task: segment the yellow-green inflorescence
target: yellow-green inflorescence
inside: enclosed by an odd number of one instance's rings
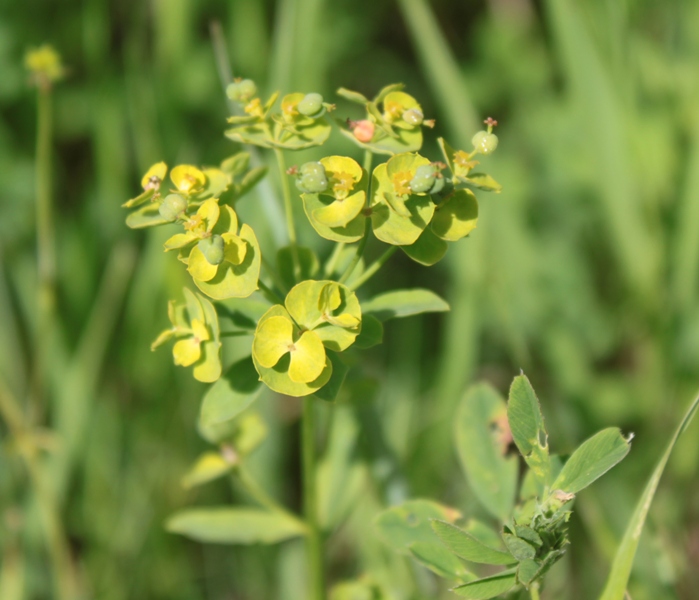
[[[328,382],[332,373],[332,363],[326,351],[342,352],[353,344],[361,329],[361,309],[355,294],[344,285],[331,281],[321,281],[307,280],[293,287],[287,296],[283,305],[274,305],[260,318],[255,332],[252,349],[253,360],[262,380],[273,390],[292,396],[304,396],[315,392]]]
[[[260,379],[272,390],[295,397],[315,394],[333,378],[333,395],[347,368],[335,355],[353,345],[362,328],[362,312],[354,291],[340,282],[313,279],[319,262],[312,250],[293,244],[280,251],[280,273],[269,273],[278,288],[273,290],[259,281],[262,258],[256,235],[249,225],[241,224],[234,206],[266,173],[265,167],[250,168],[250,154],[240,151],[216,167],[202,168],[185,163],[170,170],[163,161],[152,165],[141,178],[142,192],[122,205],[131,211],[126,221],[132,229],[172,224],[179,228],[164,244],[165,251],[177,254],[201,294],[185,290],[186,305],[170,304],[171,327],[154,342],[154,348],[173,336],[177,340],[173,352],[176,365],[193,366],[196,379],[213,382],[221,373],[219,330],[215,307],[206,297],[221,302],[248,297],[260,287],[268,301],[289,291],[283,303],[274,304],[256,320],[250,354]],[[357,92],[340,88],[338,95],[363,107],[364,119],[339,121],[344,134],[369,154],[388,154],[388,160],[375,166],[370,173],[350,156],[328,156],[285,171],[295,179],[307,219],[321,237],[339,243],[359,242],[355,257],[339,280],[354,286],[352,277],[370,233],[381,242],[401,248],[411,259],[432,266],[446,254],[448,244],[467,236],[478,224],[478,204],[473,190],[500,192],[500,185],[487,174],[475,172],[477,156],[490,154],[498,147],[492,118],[485,121],[487,128],[474,135],[472,151],[454,149],[443,138],[438,140],[443,160],[434,161],[420,154],[423,138],[422,127],[434,127],[415,98],[403,91],[401,83],[385,87],[371,100]],[[228,86],[227,95],[237,108],[225,134],[234,141],[274,149],[284,172],[282,150],[296,150],[322,145],[332,131],[327,115],[336,108],[316,92],[286,94],[275,111],[279,93],[273,93],[264,103],[253,81],[239,78]],[[49,52],[43,51],[31,60],[39,66],[54,65],[49,72],[59,74]],[[377,319],[368,313],[364,336],[376,327]],[[290,186],[284,186],[287,211],[291,205]]]
[[[173,347],[174,364],[186,367],[193,366],[194,377],[203,382],[214,382],[221,376],[220,350],[221,346],[219,325],[216,310],[210,301],[200,294],[196,294],[184,288],[185,303],[170,302],[168,306],[168,316],[172,326],[162,332],[152,344],[152,350],[173,338],[177,340]]]

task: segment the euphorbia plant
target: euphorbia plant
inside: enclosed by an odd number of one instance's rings
[[[328,117],[336,108],[316,93],[285,94],[277,111],[277,93],[262,101],[252,80],[236,80],[227,87],[228,96],[238,107],[225,134],[235,142],[274,150],[281,178],[289,246],[276,250],[261,248],[253,228],[241,221],[235,205],[267,172],[262,167],[250,168],[250,154],[243,149],[212,169],[178,164],[170,172],[164,162],[155,164],[142,176],[142,192],[123,206],[132,210],[126,221],[131,228],[170,226],[176,229],[163,247],[185,265],[197,290],[184,289],[185,304],[169,303],[170,325],[153,344],[154,349],[172,339],[175,364],[193,369],[194,378],[214,385],[204,395],[198,430],[220,451],[203,455],[185,478],[186,485],[199,485],[232,471],[262,508],[212,508],[181,511],[170,520],[169,529],[199,540],[237,543],[274,542],[300,535],[308,536],[311,595],[316,599],[325,597],[321,539],[316,503],[313,402],[335,400],[349,369],[342,354],[353,348],[366,348],[381,342],[386,318],[448,309],[448,304],[428,290],[397,290],[366,300],[355,292],[382,267],[398,248],[418,264],[433,265],[445,255],[449,244],[467,236],[477,225],[478,205],[474,190],[499,191],[500,187],[490,176],[473,172],[478,154],[490,154],[497,144],[491,118],[486,121],[487,129],[474,135],[472,150],[456,150],[440,138],[441,158],[435,161],[420,154],[424,128],[435,124],[424,118],[421,105],[398,84],[387,86],[371,101],[359,93],[340,88],[339,95],[364,107],[367,116],[359,121],[337,119],[341,131],[365,152],[362,166],[350,156],[328,156],[287,169],[284,152],[320,146],[329,138],[333,127]],[[304,398],[303,429],[304,518],[298,517],[269,497],[246,468],[246,456],[264,439],[265,427],[260,417],[250,409],[260,390],[261,382],[277,393]],[[317,234],[337,245],[323,265],[312,249],[298,245],[293,216],[302,209]],[[221,348],[229,336],[249,336],[249,357],[223,366]],[[363,265],[363,252],[371,236],[389,246],[368,268]],[[372,168],[375,154],[389,158]],[[300,192],[300,199],[292,196],[293,187]]]

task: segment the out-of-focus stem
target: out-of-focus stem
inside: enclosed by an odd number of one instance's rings
[[[314,399],[311,395],[303,398],[302,441],[303,500],[305,521],[308,527],[307,544],[307,554],[309,578],[309,600],[325,600],[325,584],[322,540],[317,511],[316,467],[315,431],[315,414]]]
[[[249,495],[253,498],[262,506],[271,511],[280,513],[295,521],[305,528],[305,523],[273,498],[267,493],[251,475],[244,464],[240,462],[237,466],[235,471],[240,482]]]
[[[38,503],[38,507],[46,537],[54,581],[54,592],[57,600],[75,600],[78,596],[77,581],[66,536],[59,516],[55,499],[48,485],[38,457],[38,450],[35,445],[30,431],[26,427],[23,414],[19,404],[4,382],[0,380],[0,414],[5,421],[17,445],[21,450]]]
[[[36,346],[32,394],[35,404],[31,407],[39,414],[45,404],[45,388],[47,357],[54,332],[55,306],[55,238],[53,210],[51,194],[51,156],[52,122],[51,85],[39,85],[37,95],[37,131],[35,180],[36,190],[37,269],[37,319],[35,335]]]
[[[397,246],[392,246],[387,250],[373,263],[364,271],[364,273],[348,286],[351,290],[356,290],[375,274],[391,257],[397,251]]]
[[[262,280],[258,280],[258,285],[261,291],[269,301],[275,304],[284,304],[284,300],[273,290],[266,285]]]
[[[366,218],[364,234],[358,245],[356,253],[352,260],[339,280],[339,283],[345,283],[349,278],[360,261],[366,246],[371,230],[371,222],[368,216]],[[368,180],[366,203],[368,207],[371,203],[371,176],[372,154],[371,150],[365,150],[364,163],[363,167],[367,174]]]
[[[285,208],[287,231],[290,243],[294,268],[294,276],[297,281],[300,274],[300,264],[298,252],[296,232],[295,227],[293,213],[293,208],[291,194],[283,151],[279,148],[275,148],[275,155],[277,160]]]

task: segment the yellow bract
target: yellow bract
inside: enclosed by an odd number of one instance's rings
[[[165,179],[168,168],[165,162],[158,162],[150,167],[143,177],[142,176],[141,185],[144,190],[155,189],[159,189],[161,182]]]
[[[191,165],[178,165],[172,169],[170,177],[178,191],[188,194],[198,191],[206,184],[206,178],[203,172],[197,168]]]

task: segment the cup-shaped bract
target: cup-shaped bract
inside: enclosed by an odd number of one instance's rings
[[[194,366],[193,374],[196,379],[203,382],[212,382],[217,380],[221,374],[220,347],[221,349],[220,334],[217,313],[211,302],[200,294],[195,294],[188,289],[184,288],[185,303],[178,304],[171,300],[168,307],[168,316],[172,326],[161,333],[151,346],[152,351],[165,342],[173,338],[177,339],[173,347],[173,356],[175,364],[184,367]]]
[[[203,202],[209,199],[217,199],[231,186],[232,177],[220,169],[212,168],[201,170],[191,165],[177,165],[170,173],[170,178],[174,187],[168,190],[163,187],[168,168],[163,161],[151,166],[142,178],[141,183],[144,191],[138,196],[121,205],[126,208],[136,208],[126,219],[127,225],[132,228],[141,228],[165,224],[181,219],[185,220],[192,215]]]
[[[373,185],[371,209],[372,227],[377,238],[386,243],[394,245],[410,245],[414,243],[429,224],[434,214],[435,205],[430,196],[424,193],[414,193],[410,185],[419,167],[430,164],[430,160],[415,153],[404,153],[393,156],[387,163],[379,164],[373,171]]]
[[[357,162],[348,157],[338,156],[330,156],[319,160],[324,169],[328,182],[326,190],[319,194],[303,193],[302,198],[305,211],[312,225],[318,234],[327,239],[340,242],[354,242],[363,236],[365,215],[361,214],[366,205],[366,191],[368,180],[368,175]]]
[[[323,116],[325,112],[325,106],[322,102],[322,96],[319,103],[321,107],[315,114],[306,114],[298,109],[300,104],[303,108],[305,104],[310,106],[313,102],[306,102],[308,95],[301,93],[292,93],[283,97],[281,104],[281,115],[271,115],[274,122],[273,135],[274,139],[272,145],[279,148],[296,150],[321,145],[328,139],[331,131],[331,126]]]
[[[343,351],[352,344],[361,330],[361,310],[355,294],[344,285],[331,281],[317,281],[309,280],[294,286],[287,296],[284,306],[276,305],[269,309],[258,323],[253,342],[252,354],[254,363],[262,381],[275,391],[292,396],[304,396],[314,393],[327,383],[332,372],[332,364],[325,350]]]

